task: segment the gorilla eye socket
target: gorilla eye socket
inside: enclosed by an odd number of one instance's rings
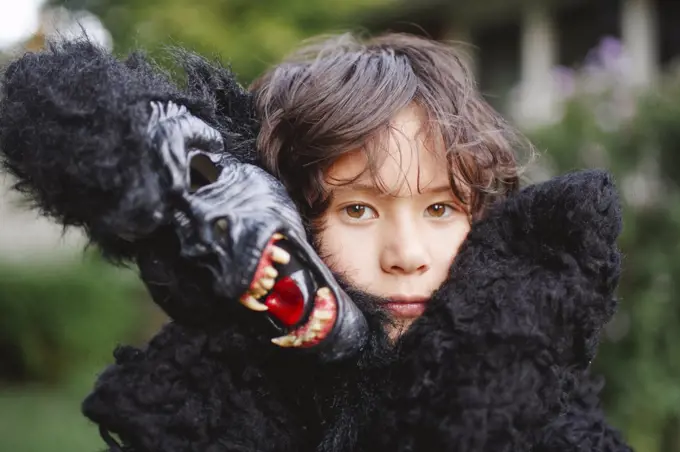
[[[217,166],[206,155],[198,153],[192,157],[190,163],[190,192],[194,192],[202,187],[213,183],[217,180],[219,173]]]

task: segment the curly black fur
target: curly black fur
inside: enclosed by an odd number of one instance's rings
[[[564,403],[565,407],[558,417],[539,432],[533,448],[538,452],[554,452],[591,450],[609,452],[630,450],[620,433],[614,429],[607,423],[599,401],[599,394],[604,384],[601,378],[595,378],[584,372],[580,377],[574,380],[574,386],[566,391],[570,395]]]
[[[594,355],[599,329],[611,318],[616,302],[613,294],[620,272],[620,256],[615,244],[620,230],[620,209],[611,179],[605,172],[585,171],[560,177],[543,184],[530,187],[518,195],[491,209],[487,217],[474,226],[453,265],[449,281],[434,295],[426,312],[401,339],[401,360],[392,369],[395,385],[385,402],[388,408],[381,409],[381,420],[375,423],[372,450],[471,450],[510,451],[529,450],[536,444],[538,435],[552,419],[558,420],[569,407],[571,394]]]
[[[348,287],[348,292],[372,321],[373,336],[359,360],[332,364],[322,368],[306,357],[285,354],[273,348],[263,349],[254,337],[230,330],[209,330],[184,327],[174,323],[167,326],[143,349],[124,347],[116,351],[116,362],[99,378],[96,388],[83,404],[83,411],[92,420],[115,433],[134,451],[202,451],[207,450],[272,451],[343,451],[355,449],[360,429],[375,415],[375,408],[386,383],[385,372],[395,355],[382,328],[384,317],[370,297]]]
[[[628,451],[619,434],[605,423],[596,398],[599,388],[587,373],[596,350],[600,331],[616,308],[615,292],[621,261],[615,242],[621,228],[620,209],[612,180],[606,173],[595,171],[570,174],[527,189],[492,208],[473,228],[451,269],[450,277],[434,296],[426,312],[393,348],[383,329],[388,318],[377,308],[379,300],[346,286],[346,291],[367,316],[373,336],[357,358],[320,367],[314,360],[269,345],[256,315],[211,296],[207,275],[196,270],[178,255],[177,237],[162,226],[165,180],[141,129],[148,118],[149,100],[175,101],[220,131],[228,149],[244,161],[257,161],[251,146],[258,129],[248,96],[226,70],[195,55],[179,52],[188,77],[182,90],[139,54],[121,62],[84,41],[24,56],[6,69],[0,106],[0,145],[6,167],[18,178],[17,188],[31,197],[41,211],[65,225],[82,226],[106,254],[115,259],[133,259],[154,298],[174,319],[143,348],[121,347],[83,404],[83,413],[100,426],[107,442],[109,433],[117,435],[127,452],[221,451],[487,451]],[[142,231],[140,240],[125,241],[120,234]]]

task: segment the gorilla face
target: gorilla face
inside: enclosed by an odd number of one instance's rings
[[[309,349],[329,360],[340,359],[361,347],[367,334],[367,324],[360,311],[338,285],[331,273],[306,240],[302,221],[292,201],[279,181],[257,166],[241,163],[223,150],[225,146],[221,134],[173,103],[152,103],[152,112],[148,130],[153,148],[158,150],[171,189],[167,199],[172,224],[181,245],[181,256],[195,264],[209,270],[213,278],[213,290],[227,302],[237,300],[248,309],[263,312],[284,335],[271,340],[279,346]]]

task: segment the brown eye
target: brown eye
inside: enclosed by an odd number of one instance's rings
[[[365,205],[358,204],[348,206],[343,209],[350,218],[354,220],[362,220],[376,218],[377,216],[374,210],[370,207]]]
[[[444,216],[448,214],[447,209],[451,209],[451,207],[447,205],[443,204],[433,204],[426,209],[428,216],[433,217],[439,218]]]
[[[366,210],[366,207],[361,205],[354,205],[346,207],[346,211],[348,215],[352,218],[357,219],[361,218],[364,214]]]

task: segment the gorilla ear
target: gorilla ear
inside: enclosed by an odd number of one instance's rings
[[[201,188],[217,181],[220,171],[217,165],[205,154],[200,152],[190,156],[189,172],[190,184],[190,192],[194,193]]]

